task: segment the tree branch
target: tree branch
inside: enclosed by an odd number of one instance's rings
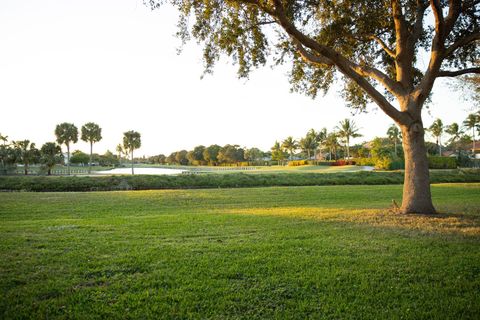
[[[438,77],[454,77],[463,75],[471,73],[478,74],[480,74],[480,67],[471,67],[473,68],[469,68],[458,70],[452,71],[446,70],[442,70],[438,72]]]
[[[417,0],[416,19],[413,28],[412,37],[413,35],[413,43],[416,43],[420,38],[422,34],[423,30],[423,21],[426,9],[429,7],[428,1],[421,0]]]
[[[274,11],[274,16],[278,21],[279,24],[285,31],[288,34],[302,45],[310,49],[319,55],[328,59],[336,66],[338,70],[358,84],[377,104],[387,115],[397,122],[407,124],[411,122],[411,117],[395,108],[381,93],[376,90],[374,86],[367,81],[355,68],[359,67],[333,49],[329,47],[322,45],[313,39],[300,32],[288,19],[285,14],[281,0],[272,0],[275,6]],[[389,88],[391,92],[397,95],[402,94],[393,88]]]
[[[453,43],[450,47],[446,49],[445,53],[445,57],[450,56],[453,52],[459,48],[468,44],[474,41],[480,40],[480,32],[476,32],[478,33],[473,33],[458,40]]]
[[[430,5],[432,8],[433,13],[435,20],[435,34],[436,32],[435,38],[438,40],[433,42],[435,43],[443,43],[444,38],[445,36],[444,32],[445,26],[445,22],[441,6],[439,0],[430,0]]]
[[[396,46],[396,55],[395,59],[396,71],[396,80],[401,83],[406,90],[412,89],[413,83],[412,70],[415,51],[414,44],[412,41],[411,35],[408,30],[407,23],[403,14],[400,0],[391,0],[392,14],[395,26]]]
[[[462,9],[461,2],[462,1],[454,0],[449,0],[449,12],[445,20],[445,38],[447,37],[452,30],[454,25],[460,14]]]
[[[396,53],[391,49],[388,46],[382,39],[374,35],[371,35],[370,38],[371,39],[375,40],[383,49],[390,57],[394,58],[396,57]]]
[[[327,66],[333,66],[334,64],[332,61],[327,58],[322,56],[316,55],[307,51],[304,47],[296,38],[292,37],[291,36],[292,41],[295,45],[299,54],[300,54],[305,61],[315,64]]]

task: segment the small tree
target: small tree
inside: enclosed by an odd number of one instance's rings
[[[89,167],[88,172],[91,173],[92,158],[93,152],[93,143],[98,142],[102,139],[101,131],[102,131],[98,124],[91,122],[89,122],[82,126],[81,131],[81,139],[86,142],[90,142],[90,148]]]
[[[55,134],[57,138],[57,143],[61,144],[59,145],[65,144],[67,148],[67,174],[70,175],[70,144],[78,142],[78,131],[77,127],[73,124],[69,123],[62,123],[57,125],[55,130]]]
[[[387,133],[387,135],[390,140],[394,143],[394,148],[395,156],[398,156],[397,149],[397,143],[401,141],[401,133],[398,127],[394,124],[393,124],[388,128]]]
[[[336,128],[338,131],[338,136],[341,138],[345,139],[346,148],[347,154],[347,158],[350,158],[349,146],[350,138],[352,138],[361,137],[362,135],[358,133],[359,129],[356,126],[355,122],[348,119],[344,119],[344,120],[339,122],[341,123]]]
[[[47,169],[47,174],[51,176],[51,170],[55,165],[56,164],[61,163],[61,162],[63,158],[61,147],[54,142],[47,142],[41,147],[40,152],[40,161]]]
[[[449,138],[448,143],[451,147],[452,145],[456,152],[457,150],[456,144],[460,139],[463,133],[463,131],[462,131],[457,123],[452,123],[446,128],[445,132],[450,135],[450,140]]]
[[[438,147],[439,152],[439,156],[442,156],[441,137],[443,133],[444,128],[442,120],[437,118],[429,128],[430,129],[428,129],[431,133],[436,139],[436,143]]]
[[[475,135],[475,129],[476,131],[480,122],[480,114],[476,114],[472,113],[474,114],[469,114],[467,118],[464,122],[463,124],[467,129],[471,129],[472,131],[472,139],[473,143],[472,148],[472,153],[474,154],[476,148]]]
[[[332,152],[335,156],[335,159],[337,159],[337,149],[339,144],[338,141],[338,135],[336,132],[332,132],[328,134],[325,141],[325,146],[328,148],[329,152],[329,160],[332,160]]]
[[[290,160],[293,160],[293,157],[294,151],[298,149],[298,144],[296,140],[291,136],[288,136],[282,143],[282,148],[283,148],[289,152],[290,156]]]
[[[35,143],[30,143],[30,141],[28,140],[24,140],[22,141],[18,141],[14,142],[14,147],[18,150],[19,156],[21,163],[23,163],[24,167],[24,174],[28,176],[28,168],[29,164],[38,162],[40,157],[40,153],[38,149],[35,147]]]
[[[211,145],[204,150],[203,155],[204,159],[211,165],[216,165],[218,162],[218,156],[220,149],[221,151],[221,146],[214,144],[216,145]]]
[[[133,156],[134,150],[140,148],[141,146],[141,134],[137,132],[132,130],[124,133],[123,142],[123,147],[126,151],[130,153],[131,157],[131,162],[132,176],[134,173],[134,160]]]
[[[280,164],[286,158],[285,153],[281,145],[278,141],[275,141],[275,143],[273,147],[271,148],[272,156],[272,160],[280,162],[278,163]]]
[[[3,136],[0,132],[0,141],[2,141],[4,146],[5,146],[8,140],[8,136],[4,135]]]

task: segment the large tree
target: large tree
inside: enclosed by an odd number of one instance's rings
[[[124,150],[128,152],[131,156],[131,167],[132,175],[134,175],[134,160],[133,153],[134,155],[134,150],[140,148],[141,146],[141,137],[140,133],[132,130],[124,133],[123,142],[123,146]]]
[[[349,149],[350,138],[354,138],[363,136],[359,134],[359,130],[356,126],[355,122],[348,119],[344,119],[343,121],[340,121],[339,126],[336,127],[338,134],[338,136],[344,139],[346,147],[346,155],[347,159],[350,158],[350,154]]]
[[[70,144],[78,142],[78,131],[77,127],[73,124],[69,123],[62,123],[57,125],[55,130],[55,134],[57,138],[56,140],[60,145],[65,144],[67,148],[67,174],[70,175]]]
[[[91,122],[89,122],[82,126],[81,131],[81,139],[86,142],[90,142],[90,150],[89,167],[88,172],[91,173],[92,158],[93,152],[93,143],[98,142],[102,139],[102,135],[101,134],[102,130],[98,124]]]
[[[476,42],[480,39],[480,0],[378,0],[345,0],[341,1],[321,0],[304,1],[286,0],[173,0],[168,1],[179,8],[180,16],[178,33],[184,42],[194,36],[204,47],[203,57],[207,73],[211,72],[213,66],[222,54],[230,55],[239,66],[238,73],[240,77],[247,77],[251,69],[263,65],[269,60],[267,56],[272,54],[277,63],[292,62],[291,80],[293,89],[314,96],[320,91],[326,91],[336,79],[343,80],[344,86],[343,94],[349,106],[364,109],[371,100],[399,126],[402,132],[406,167],[401,211],[415,213],[435,213],[432,203],[422,117],[422,110],[431,93],[436,79],[440,77],[453,77],[480,72],[479,60],[480,49]],[[148,0],[153,9],[160,7],[164,0]],[[422,64],[417,61],[429,61],[426,67],[421,70]]]

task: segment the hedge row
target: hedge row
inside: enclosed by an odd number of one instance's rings
[[[322,173],[314,174],[310,173],[270,174],[254,174],[236,173],[220,175],[214,174],[198,174],[171,176],[166,175],[160,176],[139,175],[131,176],[86,177],[44,176],[12,176],[0,177],[0,190],[7,191],[33,191],[37,192],[58,191],[99,191],[122,190],[171,189],[206,188],[228,188],[251,187],[284,186],[338,185],[370,185],[403,184],[403,172],[356,172],[354,173]],[[480,182],[480,170],[476,169],[460,170],[436,171],[431,172],[431,183],[452,182]]]

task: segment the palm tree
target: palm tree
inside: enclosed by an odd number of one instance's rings
[[[439,119],[437,118],[428,129],[436,139],[436,144],[438,145],[439,149],[439,155],[442,156],[441,139],[442,134],[444,129],[443,122]]]
[[[6,143],[8,140],[8,136],[5,135],[5,136],[0,133],[0,140],[4,141],[3,142],[3,151],[7,152],[6,151]],[[2,169],[5,170],[5,164],[4,157],[2,157]]]
[[[478,124],[480,121],[480,114],[469,114],[467,118],[463,123],[463,124],[467,129],[471,129],[472,131],[472,141],[473,139],[472,153],[476,152],[475,151],[475,131],[477,128]]]
[[[272,160],[275,160],[279,162],[279,163],[285,159],[285,154],[280,143],[277,141],[275,141],[275,143],[273,147],[271,148],[272,156]]]
[[[118,154],[119,162],[119,166],[123,165],[122,164],[121,161],[122,155],[124,152],[124,150],[122,144],[118,144],[116,148],[116,150]]]
[[[395,155],[397,155],[397,143],[401,141],[401,133],[398,127],[394,124],[393,124],[388,128],[387,133],[387,135],[390,140],[394,142],[394,145]]]
[[[282,146],[284,149],[289,151],[290,155],[290,160],[293,160],[293,154],[296,149],[298,149],[298,144],[296,140],[291,136],[289,136],[282,142]]]
[[[457,123],[453,123],[447,127],[445,131],[445,132],[451,136],[450,140],[449,138],[448,144],[453,145],[460,139],[463,133],[463,131],[462,131]]]
[[[337,157],[338,137],[338,133],[334,132],[333,132],[329,134],[328,134],[325,140],[325,145],[329,150],[329,160],[332,160],[332,154],[333,152],[335,156],[335,160]]]
[[[338,136],[344,139],[345,139],[346,146],[347,152],[347,158],[350,158],[349,150],[349,146],[350,138],[355,138],[363,136],[357,132],[360,130],[357,128],[355,123],[353,120],[351,121],[348,119],[344,119],[346,120],[340,121],[340,125],[335,128],[338,130]]]
[[[327,135],[327,130],[328,129],[324,128],[317,132],[315,132],[312,128],[310,132],[310,133],[314,134],[316,144],[315,148],[320,151],[322,146],[325,142]]]
[[[59,145],[65,144],[67,148],[67,174],[70,175],[70,143],[76,143],[78,140],[78,131],[77,127],[73,124],[69,123],[62,123],[57,125],[55,130],[55,134],[57,138],[57,143],[61,144]]]
[[[5,146],[7,141],[8,141],[8,136],[5,135],[5,136],[0,133],[0,140],[3,141],[3,145]]]
[[[131,160],[132,176],[134,173],[134,167],[133,154],[134,150],[140,148],[141,146],[141,137],[140,133],[132,130],[124,133],[123,142],[123,146],[125,150],[131,154]]]
[[[57,163],[61,162],[62,157],[63,155],[62,154],[61,147],[54,142],[46,142],[42,147],[40,151],[41,158],[40,159],[41,163],[43,163],[46,167],[48,171],[47,172],[48,175],[51,175],[51,170]]]
[[[16,141],[14,142],[14,146],[18,151],[20,158],[20,159],[24,165],[24,174],[28,176],[28,166],[30,163],[34,163],[39,159],[40,155],[39,150],[35,148],[35,143],[30,143],[30,141],[28,140],[24,140],[22,141]]]
[[[100,141],[102,138],[101,132],[102,130],[97,123],[89,122],[82,126],[81,131],[81,139],[86,142],[90,142],[90,150],[89,167],[88,172],[91,173],[92,156],[93,152],[93,143]]]

